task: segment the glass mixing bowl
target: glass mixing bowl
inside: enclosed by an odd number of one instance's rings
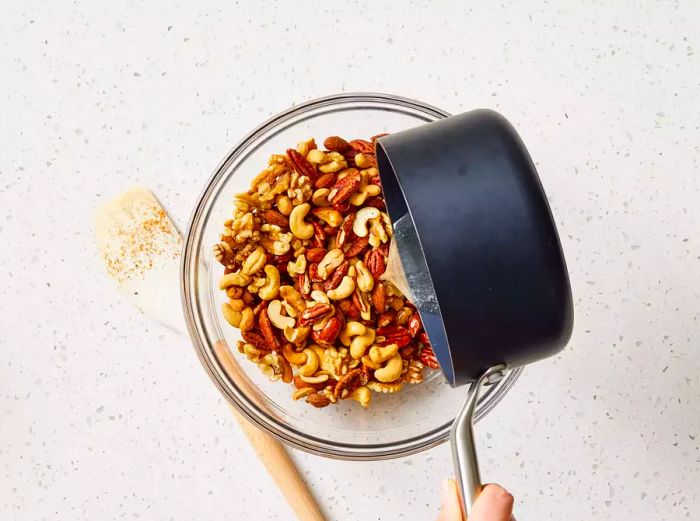
[[[299,449],[327,457],[356,460],[384,459],[406,455],[427,449],[447,440],[452,423],[466,396],[466,388],[451,389],[438,370],[428,374],[424,383],[407,386],[398,394],[384,395],[374,393],[369,407],[364,409],[353,400],[341,401],[337,406],[315,409],[302,401],[296,402],[291,399],[292,387],[288,384],[268,381],[255,365],[237,353],[235,346],[241,336],[220,315],[220,305],[227,297],[217,286],[224,269],[213,259],[212,246],[217,242],[225,220],[232,215],[234,194],[247,190],[253,177],[266,166],[270,154],[282,152],[311,136],[320,142],[329,135],[340,135],[349,139],[369,137],[384,132],[392,133],[449,116],[445,111],[417,101],[390,95],[370,93],[349,93],[320,98],[294,107],[266,121],[240,141],[220,164],[202,192],[191,218],[184,249],[181,286],[184,311],[190,335],[203,366],[226,399],[247,418],[269,434]],[[511,387],[521,372],[519,368],[513,370],[497,384],[488,388],[478,405],[476,420],[480,419],[492,409]]]

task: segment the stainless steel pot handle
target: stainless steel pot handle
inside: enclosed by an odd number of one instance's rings
[[[468,516],[476,499],[482,488],[474,439],[473,426],[473,418],[480,392],[484,385],[497,382],[504,376],[506,365],[497,365],[488,369],[475,381],[470,386],[466,400],[451,429],[451,445],[453,460],[455,468],[455,476],[460,492],[460,500],[463,512]]]

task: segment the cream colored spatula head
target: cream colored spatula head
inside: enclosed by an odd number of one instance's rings
[[[182,238],[162,207],[147,188],[137,186],[107,202],[98,209],[95,224],[95,231],[98,248],[109,274],[115,281],[119,289],[127,296],[146,314],[179,332],[184,331],[179,291],[179,269],[182,244]]]

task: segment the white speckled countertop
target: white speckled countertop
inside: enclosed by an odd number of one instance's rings
[[[418,98],[455,112],[483,106],[498,109],[516,125],[535,159],[559,225],[571,273],[576,309],[576,328],[570,345],[559,357],[531,366],[510,394],[477,429],[484,478],[504,483],[515,495],[520,520],[700,520],[700,129],[700,5],[696,2],[480,2],[393,3],[333,2],[303,7],[281,2],[221,2],[206,9],[169,2],[31,2],[5,2],[0,17],[0,240],[0,520],[166,519],[290,519],[290,513],[185,339],[147,320],[119,297],[94,255],[92,215],[99,202],[139,181],[151,187],[183,228],[203,183],[229,148],[260,120],[303,100],[340,91],[377,90]],[[335,462],[294,453],[331,520],[433,520],[438,505],[440,483],[452,470],[447,446],[408,458],[378,463]]]

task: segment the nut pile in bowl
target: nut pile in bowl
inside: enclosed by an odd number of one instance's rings
[[[389,282],[380,278],[385,271],[392,233],[391,222],[386,212],[375,157],[374,139],[347,141],[334,135],[326,139],[321,150],[312,138],[281,154],[271,156],[267,167],[253,179],[249,192],[236,195],[233,218],[225,222],[220,242],[214,246],[214,257],[225,267],[219,288],[227,293],[227,301],[221,305],[225,320],[242,332],[237,349],[273,380],[293,384],[292,397],[321,408],[349,397],[368,407],[373,392],[396,393],[405,385],[423,382],[425,367],[436,369],[437,363],[415,307]]]

